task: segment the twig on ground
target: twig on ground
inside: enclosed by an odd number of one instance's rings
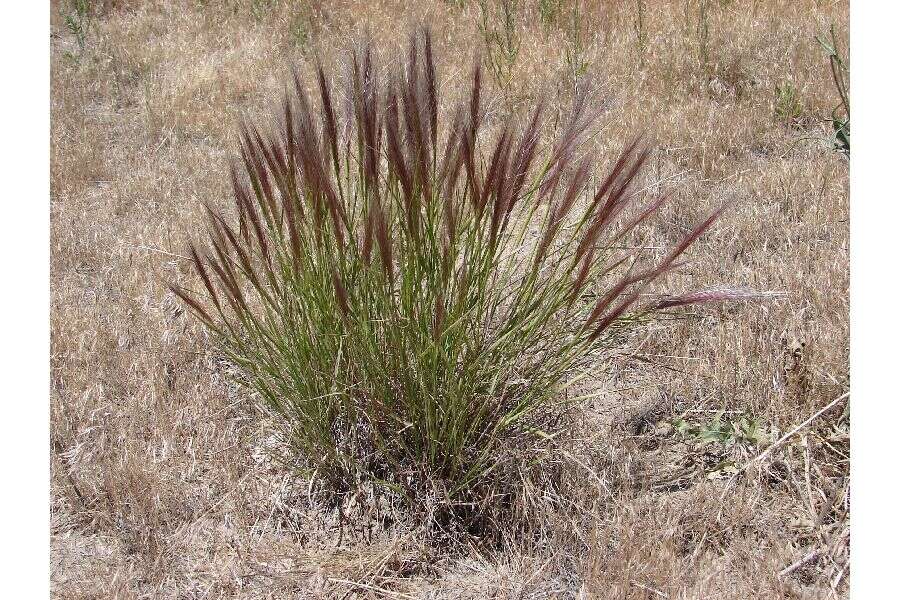
[[[848,558],[841,569],[836,576],[831,582],[831,586],[835,593],[837,593],[837,589],[844,575],[850,564],[850,559]]]
[[[143,245],[139,245],[137,246],[132,246],[133,248],[141,250],[146,250],[170,256],[181,259],[191,261],[194,260],[189,257],[174,253],[163,250],[149,246]]]
[[[784,577],[792,573],[807,564],[819,558],[822,554],[821,550],[817,549],[808,553],[804,556],[787,567],[778,572],[779,577]]]
[[[663,598],[668,598],[668,595],[660,591],[648,586],[642,584],[632,579],[631,583],[636,586],[640,588],[655,594]]]
[[[389,597],[393,597],[414,600],[415,597],[410,595],[385,589],[378,586],[361,583],[350,580],[334,578],[328,578],[329,582],[342,584],[360,588],[379,593]]]

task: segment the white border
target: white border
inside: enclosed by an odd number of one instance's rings
[[[900,169],[900,137],[896,123],[900,117],[900,95],[898,91],[897,45],[900,11],[895,2],[865,2],[858,0],[851,4],[851,350],[851,599],[881,598],[896,594],[898,529],[897,460],[900,453],[900,409],[897,398],[898,380],[897,341],[898,273],[896,250],[900,229],[897,206]]]
[[[876,598],[896,586],[897,497],[895,488],[900,450],[900,409],[896,395],[898,295],[893,288],[899,273],[894,255],[900,223],[897,207],[898,198],[900,94],[896,94],[899,10],[895,3],[855,1],[851,7],[851,95],[852,109],[851,224],[852,522],[852,598]],[[2,442],[1,455],[4,483],[1,498],[4,539],[1,561],[8,576],[4,582],[4,596],[13,597],[19,584],[32,598],[48,576],[48,524],[49,262],[49,145],[49,5],[42,2],[13,2],[4,7],[4,34],[0,37],[5,77],[4,94],[0,94],[4,127],[2,153],[4,220],[2,239],[4,292],[2,298],[6,326],[1,363],[5,372]]]
[[[0,161],[3,176],[0,244],[3,260],[2,315],[4,322],[0,360],[4,373],[2,392],[0,466],[3,480],[0,509],[3,539],[0,561],[6,574],[2,594],[7,597],[46,597],[49,573],[49,72],[49,3],[29,1],[3,4],[4,27],[0,42],[0,55],[3,61],[4,92],[0,94],[0,114],[3,122]]]

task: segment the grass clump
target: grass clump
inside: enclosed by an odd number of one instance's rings
[[[585,362],[620,339],[615,335],[655,309],[724,298],[721,292],[669,298],[648,305],[645,292],[651,283],[677,267],[679,257],[718,216],[713,213],[652,265],[616,247],[666,201],[658,196],[637,207],[633,184],[650,153],[637,142],[629,143],[606,176],[588,188],[596,157],[582,153],[585,132],[595,118],[585,88],[579,88],[565,126],[554,140],[543,141],[545,105],[539,102],[521,124],[510,117],[492,137],[486,134],[481,70],[474,68],[468,95],[444,121],[430,35],[426,32],[411,38],[405,61],[383,80],[369,46],[353,52],[342,95],[320,66],[316,72],[318,101],[309,99],[300,75],[295,73],[293,92],[285,97],[274,132],[247,125],[241,129],[240,155],[231,171],[236,209],[234,217],[208,205],[210,242],[206,249],[191,246],[191,256],[204,289],[202,294],[172,287],[207,327],[280,426],[284,443],[338,495],[370,485],[386,491],[409,507],[438,506],[436,515],[465,516],[470,526],[511,501],[525,471],[535,468],[562,427],[562,390],[572,386]]]
[[[60,9],[60,13],[66,28],[74,37],[78,47],[79,56],[84,53],[87,37],[91,27],[92,13],[92,7],[89,0],[71,0],[68,4],[69,10]]]
[[[800,120],[804,113],[804,108],[800,99],[800,95],[797,89],[791,82],[787,81],[775,86],[775,99],[774,118],[778,121],[790,125],[796,125]]]

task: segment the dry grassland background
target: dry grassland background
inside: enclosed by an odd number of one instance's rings
[[[669,598],[846,598],[849,573],[849,421],[847,403],[841,401],[731,483],[729,475],[776,439],[848,391],[848,161],[829,147],[827,118],[838,101],[825,54],[814,39],[832,24],[847,48],[848,3],[812,0],[581,2],[577,37],[566,0],[555,23],[542,22],[539,0],[520,0],[514,26],[521,42],[505,86],[492,82],[488,116],[527,110],[542,92],[559,109],[571,99],[573,56],[584,61],[608,106],[593,142],[610,162],[630,136],[644,130],[657,145],[645,183],[674,191],[675,199],[651,225],[648,246],[668,247],[709,211],[729,202],[732,208],[690,251],[691,264],[668,284],[677,291],[724,284],[784,293],[763,302],[695,309],[639,330],[619,355],[598,366],[593,385],[601,394],[584,407],[565,501],[548,502],[539,534],[494,548],[475,545],[448,550],[431,546],[403,522],[386,529],[346,526],[340,536],[336,516],[316,503],[306,487],[267,461],[267,431],[202,330],[165,287],[167,281],[196,286],[183,251],[202,225],[201,201],[229,202],[227,169],[240,119],[265,122],[294,64],[307,68],[315,56],[336,65],[354,37],[368,31],[386,63],[417,23],[431,24],[447,108],[485,44],[478,2],[439,0],[307,3],[282,0],[113,0],[95,3],[81,21],[68,0],[51,5],[51,442],[52,446],[51,585],[55,598],[528,597]],[[716,415],[726,423],[744,418],[759,425],[757,436],[715,435]],[[71,23],[83,23],[83,47]]]

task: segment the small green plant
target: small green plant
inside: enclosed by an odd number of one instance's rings
[[[538,13],[541,23],[545,26],[551,26],[557,23],[562,8],[563,0],[538,0]]]
[[[64,24],[68,30],[75,38],[80,54],[84,52],[86,41],[91,25],[91,20],[92,14],[90,0],[70,0],[69,5],[69,9],[62,14]]]
[[[703,468],[708,479],[720,479],[733,476],[739,470],[733,458],[729,458],[730,451],[739,446],[745,450],[765,445],[772,442],[771,431],[757,418],[738,413],[729,418],[725,418],[725,411],[719,411],[710,419],[703,421],[689,421],[686,415],[675,419],[671,423],[675,432],[690,445],[704,447],[704,456],[718,456],[718,461]]]
[[[251,16],[258,21],[262,20],[271,9],[273,5],[273,0],[251,0],[250,9]]]
[[[763,424],[758,419],[741,414],[740,416],[729,420],[723,419],[725,412],[721,411],[705,422],[690,422],[681,417],[674,419],[672,423],[673,427],[682,437],[690,439],[702,444],[711,443],[727,447],[737,444],[743,444],[757,446],[764,444],[770,438]]]
[[[304,54],[309,49],[312,36],[311,17],[308,9],[306,5],[302,5],[290,20],[290,30],[292,39],[295,46]]]
[[[793,124],[797,122],[804,113],[804,109],[799,97],[799,93],[794,85],[790,82],[784,82],[775,86],[775,99],[774,116],[776,120],[788,124]]]
[[[506,118],[489,137],[484,127],[481,67],[473,71],[470,91],[446,123],[439,110],[439,84],[427,32],[411,39],[407,58],[382,84],[370,47],[352,53],[345,94],[350,112],[336,111],[332,81],[320,66],[317,71],[319,103],[311,101],[297,72],[293,94],[285,97],[274,132],[243,126],[239,157],[231,170],[236,217],[208,205],[210,242],[206,248],[191,245],[190,253],[203,293],[171,287],[213,334],[215,342],[241,374],[241,383],[255,392],[279,432],[288,457],[305,465],[320,483],[338,497],[372,485],[414,510],[426,510],[425,522],[464,523],[472,531],[487,528],[498,511],[509,509],[528,474],[545,464],[555,439],[564,431],[566,407],[579,399],[562,402],[563,392],[585,376],[584,366],[621,341],[622,334],[660,309],[727,298],[723,291],[647,300],[648,286],[677,267],[681,254],[717,219],[717,210],[654,262],[621,250],[624,240],[661,207],[666,197],[652,197],[634,211],[641,194],[632,187],[650,153],[637,142],[630,143],[596,188],[587,188],[594,159],[581,145],[596,115],[584,88],[579,88],[565,126],[551,144],[541,142],[545,105],[538,103],[525,123]]]
[[[498,0],[495,4],[486,0],[481,0],[480,4],[481,14],[481,19],[479,27],[485,44],[488,66],[496,82],[503,88],[507,86],[511,78],[513,69],[517,61],[521,42],[518,24],[519,8],[519,0]]]
[[[826,52],[828,57],[833,80],[839,97],[839,104],[834,108],[830,120],[834,134],[834,148],[848,156],[850,152],[849,138],[850,134],[849,72],[849,68],[845,60],[841,57],[834,25],[830,29],[830,40],[820,36],[816,38],[818,42]]]

